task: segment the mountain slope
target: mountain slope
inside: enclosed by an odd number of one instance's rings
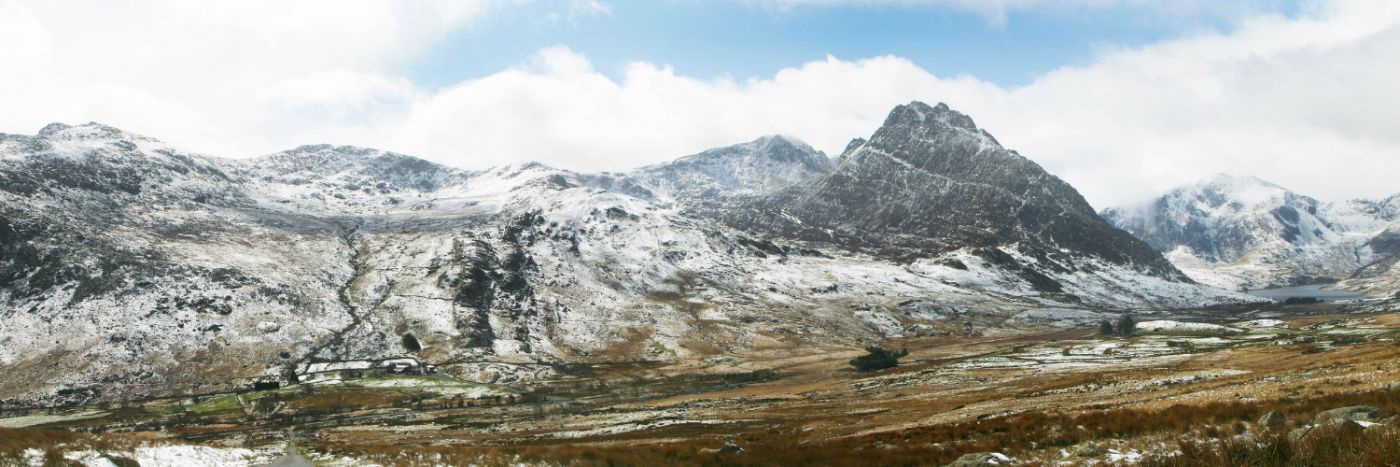
[[[766,136],[751,142],[713,149],[665,163],[643,167],[631,172],[630,176],[636,182],[653,190],[680,199],[727,196],[743,196],[774,191],[808,180],[829,170],[832,164],[826,155],[797,140],[781,136]]]
[[[814,153],[786,140],[750,145],[755,151],[720,152],[710,167],[748,167],[742,171],[705,169],[694,185],[646,188],[656,166],[631,174],[578,174],[531,163],[469,172],[383,151],[341,146],[307,146],[251,160],[228,160],[180,151],[153,139],[95,124],[49,127],[34,136],[0,134],[0,372],[31,376],[0,380],[0,400],[66,402],[212,390],[306,370],[314,362],[372,358],[411,353],[458,377],[501,383],[548,376],[552,365],[570,362],[672,360],[739,354],[756,346],[852,344],[908,336],[1037,324],[1048,308],[1074,308],[1079,319],[1096,319],[1093,311],[1189,306],[1246,299],[1189,284],[1154,269],[1153,263],[1073,250],[1024,247],[1039,234],[1063,228],[1044,224],[1001,242],[941,247],[894,261],[855,242],[817,241],[724,225],[698,213],[696,206],[771,198],[775,186],[791,191],[827,177]],[[883,230],[892,241],[917,237],[902,224]],[[929,237],[895,244],[905,253],[918,253]],[[911,185],[897,198],[915,203],[926,193]],[[1081,208],[1077,195],[1068,201],[1035,204]],[[712,196],[716,184],[743,196]]]
[[[1335,204],[1323,203],[1260,179],[1221,174],[1197,183],[1175,189],[1145,205],[1105,210],[1102,214],[1109,222],[1142,238],[1199,281],[1231,289],[1256,288],[1331,282],[1349,277],[1361,267],[1379,258],[1377,251],[1368,244],[1396,219],[1395,209],[1384,201],[1357,200]]]
[[[1031,258],[1036,265],[1025,269],[1027,278],[1046,291],[1059,291],[1060,285],[1043,274],[1080,272],[1079,263],[1086,258],[1169,281],[1188,282],[1185,277],[1144,243],[1106,224],[1073,188],[1015,152],[1003,148],[988,132],[978,129],[971,119],[941,104],[933,107],[916,102],[897,107],[870,139],[853,141],[832,171],[803,184],[748,204],[749,209],[716,208],[717,214],[736,227],[813,241],[860,245],[890,256],[922,255],[968,249],[996,257],[995,248],[1006,248]]]

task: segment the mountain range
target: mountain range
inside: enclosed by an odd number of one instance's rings
[[[1234,290],[1341,282],[1336,287],[1384,297],[1396,293],[1397,255],[1400,251],[1400,194],[1377,200],[1363,199],[1327,203],[1255,177],[1222,174],[1175,189],[1143,205],[1106,209],[1100,214],[1111,223],[1137,236],[1167,256],[1176,266],[1201,283]]]
[[[1198,284],[1158,253],[1161,248],[1112,227],[1069,185],[998,142],[968,117],[943,105],[899,105],[869,138],[857,139],[835,160],[792,138],[772,136],[622,173],[579,173],[531,163],[467,171],[396,153],[346,146],[305,146],[253,159],[229,159],[182,151],[158,140],[98,124],[47,126],[34,135],[0,135],[0,372],[28,377],[0,379],[0,399],[29,403],[69,403],[210,389],[305,371],[312,363],[413,355],[458,378],[503,383],[547,377],[561,363],[704,360],[758,348],[875,343],[891,338],[1092,322],[1124,310],[1166,309],[1249,302],[1251,297]]]

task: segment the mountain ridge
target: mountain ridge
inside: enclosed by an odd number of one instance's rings
[[[757,209],[740,212],[749,218],[726,217],[735,225],[754,225],[813,241],[837,233],[866,243],[936,249],[947,244],[966,244],[983,247],[1020,242],[1040,242],[1043,235],[1057,245],[1044,249],[1040,256],[1050,256],[1058,246],[1092,252],[1115,264],[1128,264],[1181,281],[1186,278],[1134,238],[1107,226],[1072,187],[1016,152],[1002,148],[987,131],[977,128],[973,120],[941,103],[935,106],[915,102],[894,108],[883,125],[868,139],[858,139],[847,149],[832,172],[759,202]],[[940,205],[887,196],[881,187],[896,187],[895,194],[914,191],[940,197]],[[826,219],[855,219],[854,224],[836,225]],[[781,214],[763,217],[750,214],[764,211]],[[1067,215],[1072,221],[1060,223]]]
[[[712,149],[666,162],[640,167],[629,172],[629,177],[653,190],[679,199],[745,196],[786,187],[829,170],[832,165],[830,158],[797,139],[779,135],[767,135],[749,142]]]
[[[374,149],[324,145],[303,146],[253,160],[225,159],[180,151],[155,140],[97,128],[55,127],[48,136],[0,136],[0,300],[0,371],[33,371],[32,379],[0,382],[0,400],[67,402],[185,391],[195,383],[209,387],[305,371],[312,362],[375,358],[410,353],[452,375],[483,382],[510,383],[548,376],[551,364],[676,359],[741,354],[754,346],[874,342],[890,338],[1066,322],[1044,309],[1072,309],[1077,320],[1094,320],[1111,312],[1247,302],[1251,299],[1067,249],[1023,249],[1015,243],[955,244],[921,251],[928,238],[902,245],[906,258],[896,261],[829,238],[810,241],[727,224],[705,214],[712,205],[734,208],[826,178],[817,153],[787,141],[768,140],[771,153],[735,152],[736,163],[692,172],[694,183],[661,188],[634,174],[582,174],[531,163],[469,172]],[[789,160],[771,175],[741,177],[742,197],[705,192],[764,160]],[[923,233],[893,225],[893,238],[912,238]]]
[[[1218,174],[1196,182],[1175,188],[1149,202],[1136,206],[1107,208],[1100,213],[1109,222],[1142,238],[1198,280],[1225,288],[1257,288],[1334,282],[1347,279],[1364,266],[1385,256],[1370,244],[1384,244],[1383,234],[1386,228],[1400,218],[1385,200],[1358,199],[1341,202],[1325,203],[1256,177]]]

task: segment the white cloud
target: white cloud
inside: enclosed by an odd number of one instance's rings
[[[1232,34],[1210,34],[1107,54],[1091,66],[1058,70],[972,111],[1008,144],[1018,147],[1078,185],[1091,200],[1114,203],[1129,201],[1215,171],[1254,174],[1326,199],[1400,192],[1391,175],[1400,171],[1400,136],[1392,130],[1400,121],[1400,87],[1400,63],[1385,59],[1400,54],[1400,3],[1351,1],[1334,3],[1312,17],[1295,20],[1271,17],[1248,21]]]
[[[401,77],[390,77],[380,73],[365,73],[342,69],[318,71],[308,75],[278,82],[256,91],[256,97],[269,103],[295,108],[318,107],[335,109],[339,113],[350,111],[361,111],[376,104],[391,105],[412,99],[415,91],[412,83]]]
[[[380,93],[395,80],[378,72],[416,59],[418,53],[450,31],[467,25],[501,0],[313,0],[301,1],[247,0],[235,2],[172,0],[86,2],[67,0],[36,1],[0,0],[0,58],[5,60],[5,71],[0,74],[0,100],[7,110],[0,113],[0,127],[12,132],[32,129],[51,121],[102,121],[224,154],[251,154],[286,140],[296,129],[283,129],[285,100],[269,98],[315,80],[347,90],[346,70],[385,82],[361,90]],[[368,97],[345,94],[333,96],[328,88],[309,98],[331,110],[364,105]],[[351,100],[334,106],[323,100],[334,96]]]
[[[1242,15],[1263,10],[1270,5],[1277,6],[1278,0],[1233,0],[1229,1],[1211,0],[739,0],[743,3],[761,6],[770,10],[783,12],[798,8],[850,6],[871,7],[931,7],[956,9],[982,16],[995,26],[1006,26],[1009,13],[1030,10],[1087,11],[1114,9],[1128,9],[1157,16],[1180,18],[1203,17],[1222,19],[1238,18]]]
[[[622,170],[772,133],[795,134],[825,148],[841,148],[850,138],[870,133],[892,106],[909,100],[911,88],[951,95],[958,88],[983,86],[972,80],[940,81],[903,58],[881,57],[851,62],[830,58],[779,72],[774,78],[748,81],[702,80],[678,75],[669,67],[646,63],[632,63],[617,82],[594,70],[584,57],[560,46],[542,51],[528,65],[450,87],[420,100],[409,112],[409,119],[380,136],[400,147],[460,165],[482,166],[525,160],[537,160],[564,167],[589,170]]]
[[[606,15],[611,13],[611,6],[600,0],[569,0],[568,15],[574,18],[599,15]]]
[[[1214,172],[1249,173],[1329,199],[1400,191],[1394,180],[1400,163],[1400,62],[1388,59],[1400,55],[1400,4],[1388,1],[1345,0],[1310,6],[1302,19],[1257,15],[1228,33],[1205,33],[1137,48],[1104,51],[1091,65],[1056,69],[1023,86],[1008,88],[967,76],[935,76],[908,60],[891,56],[849,60],[827,57],[754,79],[697,79],[657,63],[631,63],[616,80],[596,70],[587,58],[563,46],[544,49],[517,67],[440,88],[420,86],[392,72],[447,32],[471,23],[495,2],[407,3],[369,2],[320,15],[306,3],[284,12],[273,2],[252,5],[286,14],[274,19],[225,6],[208,12],[179,3],[118,5],[91,18],[72,18],[67,8],[0,0],[0,57],[19,71],[0,74],[0,129],[31,132],[50,121],[102,121],[217,155],[254,155],[306,143],[359,144],[404,152],[459,166],[476,167],[531,160],[578,170],[619,170],[775,133],[793,135],[834,154],[852,137],[869,136],[893,105],[914,100],[943,101],[969,114],[1006,144],[1070,181],[1098,206],[1131,201]],[[247,23],[232,27],[214,19],[227,14]]]
[[[670,67],[634,62],[616,82],[593,70],[582,57],[562,47],[542,51],[529,66],[462,83],[425,97],[381,138],[405,149],[461,165],[477,166],[530,159],[579,170],[624,169],[770,133],[792,134],[834,154],[852,137],[869,135],[893,105],[911,100],[943,101],[968,113],[1007,144],[1067,179],[1099,206],[1133,201],[1216,172],[1255,174],[1327,199],[1400,192],[1393,178],[1400,168],[1400,92],[1400,63],[1385,58],[1400,55],[1400,6],[1387,2],[1343,2],[1320,8],[1305,18],[1259,17],[1226,34],[1205,34],[1143,47],[1106,52],[1092,66],[1059,68],[1022,87],[1005,88],[970,77],[938,77],[897,56],[848,61],[831,57],[780,71],[771,78],[747,80],[704,80],[676,75]]]

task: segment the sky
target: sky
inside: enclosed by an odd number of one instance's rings
[[[252,157],[307,144],[350,144],[400,152],[467,169],[529,161],[580,171],[625,170],[775,133],[795,137],[835,156],[851,138],[869,136],[893,106],[911,101],[943,102],[969,115],[1004,144],[1068,181],[1098,208],[1142,202],[1168,189],[1219,173],[1252,174],[1326,201],[1400,193],[1400,2],[1385,0],[371,0],[237,1],[159,0],[0,0],[0,133],[32,134],[49,122],[101,122],[197,152],[224,157]]]

